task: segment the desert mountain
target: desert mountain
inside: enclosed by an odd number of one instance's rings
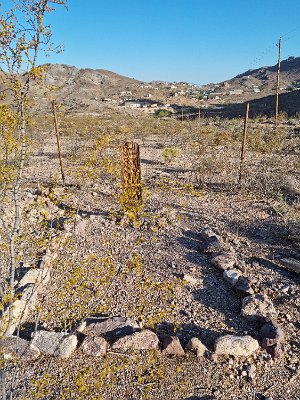
[[[147,101],[162,104],[168,103],[183,106],[209,108],[214,104],[230,105],[228,114],[231,115],[233,109],[231,105],[240,105],[247,101],[258,101],[259,109],[263,111],[270,104],[272,109],[274,100],[271,98],[275,93],[277,70],[277,65],[249,70],[229,80],[216,84],[210,84],[199,87],[183,82],[177,84],[157,82],[145,83],[132,78],[126,77],[113,72],[101,69],[80,69],[73,66],[62,64],[45,64],[45,77],[42,87],[37,85],[32,93],[32,97],[37,105],[37,110],[42,112],[49,108],[50,99],[54,96],[67,112],[100,112],[105,107],[116,107],[128,100],[143,102]],[[281,62],[280,94],[285,98],[283,111],[294,113],[299,111],[300,93],[300,57],[291,57]],[[199,104],[198,97],[202,94],[207,95],[208,100],[213,99],[212,103],[206,100]],[[292,103],[290,99],[290,92],[292,96]],[[293,110],[289,110],[291,103]]]
[[[87,92],[89,93],[91,97],[111,96],[121,91],[129,90],[139,86],[139,82],[134,79],[119,75],[116,73],[110,71],[99,69],[79,69],[73,66],[61,64],[46,64],[44,66],[46,71],[45,74],[45,81],[46,85],[58,86],[60,95],[64,95],[67,96],[71,91],[76,91],[77,95],[81,93],[83,94]]]
[[[275,90],[275,85],[277,74],[277,64],[272,66],[260,67],[261,68],[246,71],[227,81],[221,83],[221,86],[230,86],[233,88],[237,88],[244,89],[256,87],[267,94]],[[300,57],[289,57],[289,58],[281,62],[280,87],[282,90],[300,88]]]
[[[69,109],[74,109],[82,108],[82,111],[86,110],[91,111],[96,103],[106,98],[118,100],[121,95],[135,91],[140,86],[140,82],[134,79],[119,75],[110,71],[99,69],[80,69],[73,66],[62,64],[44,64],[45,72],[44,88],[52,87],[56,93],[55,97]],[[46,99],[41,97],[41,91],[37,88],[37,96],[42,100]]]

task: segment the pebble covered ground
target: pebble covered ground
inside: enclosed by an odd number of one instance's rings
[[[91,180],[87,185],[62,187],[58,182],[52,187],[53,198],[44,206],[49,221],[70,216],[70,209],[75,209],[86,224],[70,235],[68,242],[59,250],[58,257],[47,292],[39,301],[39,329],[70,331],[82,318],[93,314],[109,316],[123,316],[136,319],[141,326],[155,330],[158,335],[176,334],[184,347],[191,337],[198,337],[212,353],[216,339],[227,334],[250,335],[259,340],[258,325],[241,317],[241,301],[230,284],[223,279],[222,273],[210,263],[211,257],[201,250],[201,230],[211,228],[245,263],[245,272],[258,292],[268,295],[278,312],[278,322],[285,334],[284,355],[274,361],[261,347],[253,356],[236,358],[225,356],[200,358],[187,351],[185,356],[167,356],[153,352],[122,354],[112,351],[105,358],[87,357],[80,347],[66,360],[42,355],[35,361],[19,365],[14,381],[15,399],[160,399],[201,400],[244,399],[300,400],[300,276],[277,265],[278,257],[299,257],[299,244],[288,236],[285,218],[277,212],[278,204],[274,198],[248,188],[240,189],[234,183],[235,170],[227,183],[221,174],[205,184],[193,178],[188,165],[193,164],[193,156],[183,148],[180,156],[169,163],[162,161],[161,154],[166,138],[152,135],[141,139],[136,135],[135,139],[141,144],[142,176],[147,188],[142,226],[134,227],[124,218],[116,224],[118,205],[115,186],[105,175],[102,180]],[[47,193],[47,184],[57,173],[58,160],[46,151],[55,152],[54,141],[45,137],[44,152],[38,153],[32,158],[26,183],[26,199],[37,203],[36,187]],[[29,339],[30,327],[36,322],[37,310],[21,332],[22,337]],[[31,260],[25,242],[23,256]],[[28,225],[38,217],[29,213]],[[69,229],[65,220],[61,231]],[[66,178],[71,183],[72,175]]]

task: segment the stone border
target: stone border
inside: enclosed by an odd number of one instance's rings
[[[208,228],[202,231],[200,235],[203,240],[199,250],[211,255],[211,264],[224,273],[223,277],[226,282],[230,283],[242,300],[241,315],[248,320],[259,324],[260,329],[259,334],[261,341],[261,345],[272,358],[278,358],[283,354],[284,350],[283,341],[284,343],[284,334],[282,330],[276,322],[278,315],[276,310],[271,300],[265,294],[257,293],[252,286],[250,278],[243,274],[246,266],[244,260],[240,260],[237,255],[232,249],[227,251],[221,238],[214,232]]]

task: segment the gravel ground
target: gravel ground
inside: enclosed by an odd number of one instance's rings
[[[300,344],[299,340],[300,318],[300,277],[277,266],[274,261],[280,256],[300,256],[297,244],[288,236],[286,219],[276,211],[277,203],[274,198],[248,188],[238,189],[234,183],[236,171],[231,169],[226,176],[214,174],[209,181],[196,183],[193,189],[188,185],[192,176],[188,168],[195,161],[183,143],[181,156],[167,165],[161,162],[161,149],[166,146],[165,137],[147,136],[141,142],[142,174],[149,193],[145,200],[144,224],[139,229],[123,222],[116,225],[114,212],[118,209],[115,183],[105,176],[100,180],[92,180],[79,187],[61,187],[58,183],[54,184],[53,193],[59,203],[47,209],[49,219],[69,216],[63,204],[76,209],[83,219],[89,221],[85,231],[72,236],[61,249],[46,296],[40,300],[40,312],[39,326],[45,329],[70,330],[85,316],[93,314],[126,316],[136,318],[141,325],[155,329],[159,335],[177,333],[183,344],[196,335],[212,352],[215,340],[226,333],[258,337],[257,326],[240,316],[241,302],[229,284],[224,281],[220,272],[210,264],[210,257],[199,250],[201,240],[200,231],[209,226],[233,249],[246,260],[246,275],[251,278],[257,291],[268,294],[279,313],[278,322],[286,334],[285,355],[278,360],[272,360],[262,348],[254,357],[236,359],[219,357],[218,360],[200,359],[189,353],[184,357],[166,357],[152,353],[122,355],[110,352],[105,359],[86,358],[79,347],[68,361],[44,356],[34,362],[18,365],[15,383],[15,399],[22,399],[190,399],[252,399],[293,400],[300,399]],[[32,157],[26,183],[27,192],[38,186],[44,190],[49,182],[57,179],[54,141],[44,136],[43,152],[38,152]],[[33,314],[30,321],[20,334],[27,338],[37,315]],[[256,366],[255,379],[249,379],[243,371]],[[197,283],[191,284],[182,279],[185,273],[196,278]],[[225,157],[227,150],[220,146],[216,151]],[[65,140],[65,148],[73,144]],[[75,270],[77,279],[71,280]],[[288,161],[282,156],[284,166]]]

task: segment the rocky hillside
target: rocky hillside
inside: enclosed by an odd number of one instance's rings
[[[200,105],[211,112],[216,112],[214,105],[222,104],[222,111],[227,104],[229,108],[225,115],[232,115],[232,106],[237,105],[238,107],[246,101],[258,100],[260,112],[266,113],[269,102],[273,108],[274,99],[264,99],[275,94],[277,66],[263,67],[253,70],[249,70],[229,80],[216,84],[210,84],[199,87],[186,83],[177,84],[165,82],[157,82],[145,83],[110,71],[99,69],[80,69],[73,66],[61,64],[45,64],[45,79],[42,86],[37,85],[32,92],[32,98],[37,106],[36,110],[42,112],[48,111],[51,98],[55,97],[60,105],[68,112],[84,112],[93,113],[103,112],[104,107],[116,107],[129,99],[161,104],[168,103],[173,105],[199,108],[198,95],[203,96],[205,102]],[[292,115],[299,111],[300,79],[300,57],[291,57],[281,62],[280,94],[285,97],[284,107],[280,111],[285,111]],[[295,101],[290,101],[290,93]]]
[[[103,99],[108,98],[118,100],[123,93],[128,92],[135,92],[140,85],[140,82],[134,79],[119,75],[110,71],[98,69],[94,70],[89,68],[81,69],[72,66],[61,64],[45,64],[45,75],[44,88],[54,87],[58,101],[65,105],[69,110],[81,108],[83,112],[84,110],[92,111],[94,107],[98,108],[97,103]],[[43,104],[43,93],[38,90],[37,96]]]
[[[216,86],[218,90],[224,91],[240,89],[246,92],[250,90],[252,92],[262,93],[266,95],[271,94],[275,92],[277,75],[277,65],[262,67],[257,69],[249,70],[229,80],[222,82]],[[288,91],[300,89],[300,57],[291,57],[281,62],[280,89],[282,91]]]
[[[267,67],[262,67],[258,69],[250,70],[238,75],[229,81],[232,84],[237,84],[243,86],[249,86],[249,82],[254,85],[269,89],[273,89],[277,74],[277,65]],[[300,57],[291,57],[281,62],[281,73],[280,77],[281,87],[292,88],[299,86],[300,88]]]
[[[111,96],[121,91],[134,89],[139,86],[139,81],[134,79],[119,75],[116,73],[110,71],[99,69],[79,69],[73,66],[62,64],[46,64],[45,67],[46,71],[45,76],[46,77],[45,81],[46,85],[53,85],[59,87],[59,92],[61,96],[67,96],[71,93],[79,95],[89,93],[90,96]]]

